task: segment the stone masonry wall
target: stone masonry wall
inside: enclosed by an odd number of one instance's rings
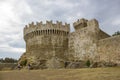
[[[100,30],[99,28],[98,22],[96,20],[90,20],[90,21],[88,21],[87,23],[85,23],[87,20],[85,20],[85,22],[84,22],[83,18],[82,21],[81,20],[78,21],[83,22],[78,24],[76,22],[75,24],[77,24],[77,27],[75,31],[76,31],[70,34],[70,37],[69,37],[69,55],[71,56],[71,55],[74,55],[72,56],[73,58],[70,57],[70,59],[74,59],[74,60],[87,60],[87,59],[95,59],[97,57],[97,46],[96,43],[98,39],[98,34]],[[81,24],[84,23],[84,24]],[[86,24],[87,24],[87,27]],[[79,27],[80,27],[80,30]],[[85,26],[84,25],[85,24]],[[82,26],[82,28],[81,27]],[[75,26],[76,27],[76,26]]]
[[[70,29],[69,28],[69,24],[65,23],[66,24],[62,24],[62,22],[58,22],[57,20],[56,24],[51,21],[46,21],[46,24],[43,24],[42,22],[34,24],[33,22],[24,28],[24,39],[26,43],[26,51],[24,55],[30,64],[31,63],[36,63],[34,64],[41,63],[39,62],[44,60],[47,63],[48,60],[51,65],[54,63],[50,62],[51,60],[52,62],[53,57],[63,61],[67,59],[66,55],[68,52],[68,37]],[[60,66],[55,66],[58,67]]]
[[[98,45],[98,53],[100,56],[100,61],[104,61],[109,62],[119,63],[120,65],[120,36],[113,36],[115,37],[111,37],[104,39],[99,40]]]
[[[92,33],[92,31],[90,31],[90,28],[85,28],[83,29],[82,29],[76,32],[71,33],[71,35],[72,35],[74,36],[70,36],[69,39],[69,54],[73,54],[74,58],[74,60],[85,60],[91,58],[89,59],[93,59],[97,53],[96,54],[97,49],[95,41],[94,43],[95,39],[94,37],[96,36],[94,34],[96,33]]]
[[[24,39],[26,43],[26,51],[21,57],[19,62],[25,59],[27,59],[29,63],[30,62],[37,64],[39,63],[40,64],[36,66],[41,66],[41,64],[45,66],[46,64],[47,68],[54,68],[52,69],[59,68],[63,68],[65,64],[63,64],[67,61],[81,61],[79,60],[85,61],[89,59],[90,60],[95,62],[98,61],[112,62],[119,63],[120,65],[120,36],[116,36],[112,37],[100,29],[99,26],[97,19],[87,20],[83,18],[81,19],[79,19],[75,22],[73,24],[75,31],[70,33],[70,25],[66,23],[64,24],[61,22],[52,23],[52,21],[46,21],[46,24],[41,23],[43,22],[37,22],[35,25],[33,22],[25,27],[24,30]]]
[[[103,31],[101,29],[99,32],[98,39],[101,40],[99,39],[104,39],[110,37],[112,37]]]

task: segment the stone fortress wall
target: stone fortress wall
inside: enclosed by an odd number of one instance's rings
[[[100,56],[100,61],[112,62],[115,63],[120,64],[120,36],[119,35],[117,36],[111,37],[99,40],[97,44],[98,46],[97,51]]]
[[[97,20],[93,19],[88,21],[89,20],[83,19],[78,20],[77,22],[73,23],[75,30],[74,32],[70,33],[69,42],[69,57],[70,55],[69,59],[72,60],[77,61],[84,60],[88,60],[88,59],[93,61],[96,62],[102,61],[109,62],[113,62],[119,64],[120,64],[120,36],[111,36],[106,33],[99,28],[99,25]]]
[[[87,20],[83,18],[82,19],[78,19],[77,21],[73,23],[75,30],[74,32],[70,32],[70,25],[66,23],[63,26],[62,22],[58,22],[54,23],[51,21],[46,21],[46,24],[41,23],[43,22],[37,22],[35,25],[33,22],[25,27],[24,30],[24,39],[26,43],[26,52],[22,55],[21,60],[24,56],[28,61],[32,61],[34,63],[44,61],[45,65],[47,65],[48,68],[61,68],[61,64],[63,68],[64,66],[64,62],[71,61],[85,61],[89,59],[90,60],[95,62],[104,61],[108,62],[109,61],[115,62],[120,64],[120,48],[119,50],[120,44],[120,36],[118,36],[112,37],[103,31],[99,28],[99,24],[97,20],[96,19],[88,20]]]
[[[66,59],[65,55],[68,51],[68,36],[70,31],[70,27],[69,27],[70,25],[66,23],[64,24],[61,23],[63,22],[58,22],[57,20],[56,24],[51,21],[46,21],[46,24],[41,23],[43,22],[38,23],[37,21],[36,26],[33,22],[24,28],[24,39],[26,43],[26,51],[25,55],[29,61],[35,62],[39,62],[45,60],[43,61],[47,61],[53,58],[54,57],[56,57],[60,59],[64,60]]]
[[[73,55],[73,59],[76,61],[82,60],[93,59],[96,57],[97,53],[97,47],[96,43],[98,39],[99,26],[98,22],[94,19],[89,21],[85,19],[81,19],[77,21],[78,22],[73,23],[75,30],[75,32],[70,33],[69,42],[69,54],[72,55]]]

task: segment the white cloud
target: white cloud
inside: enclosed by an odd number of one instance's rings
[[[0,47],[0,58],[11,57],[17,59],[19,58],[21,54],[25,52],[25,49],[23,48],[16,48],[12,47],[7,44],[3,43],[5,44],[1,44]]]
[[[16,53],[20,53],[20,54],[26,51],[25,50],[24,48],[15,48],[10,46],[6,44],[2,44],[1,46],[0,44],[0,51],[5,52],[9,52],[7,53],[11,52]]]
[[[0,22],[0,26],[1,24],[2,28],[0,28],[0,31],[4,31],[6,30],[13,31],[11,30],[15,31],[17,27],[19,29],[21,25],[21,16],[25,14],[32,14],[32,10],[31,12],[30,8],[24,0],[18,1],[20,0],[8,0],[4,2],[1,2],[0,5],[0,11],[1,9],[0,14],[0,19],[1,17]],[[19,1],[19,5],[18,3]]]
[[[25,50],[23,44],[24,46],[24,44],[22,40],[24,39],[22,39],[23,37],[22,38],[23,33],[22,35],[23,28],[25,24],[26,23],[22,23],[22,21],[21,16],[26,15],[31,15],[32,13],[32,12],[29,6],[25,1],[26,0],[20,0],[22,1],[16,0],[3,0],[5,1],[0,1],[0,26],[1,24],[0,29],[0,54],[1,52],[0,56],[5,57],[7,56],[3,54],[8,54],[8,56],[13,55],[15,54],[13,53],[19,54],[17,53],[22,54]],[[21,44],[23,45],[20,45]],[[9,54],[10,53],[12,54]],[[5,56],[2,56],[3,55]]]

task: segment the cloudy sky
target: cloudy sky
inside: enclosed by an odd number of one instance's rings
[[[101,29],[111,35],[112,34],[117,31],[120,30],[120,0],[0,0],[0,58],[10,57],[18,59],[25,50],[25,43],[23,39],[23,29],[25,25],[33,21],[35,22],[38,21],[52,20],[55,21],[57,20],[69,23],[71,24],[71,27],[73,22],[80,18],[85,18],[90,19],[95,18],[99,21],[100,27]],[[71,32],[72,30],[73,32],[73,28],[71,28]]]

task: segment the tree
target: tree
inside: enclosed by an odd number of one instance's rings
[[[115,32],[112,36],[120,35],[120,31],[116,31],[118,32]]]
[[[4,61],[2,57],[0,60],[0,63],[3,63]]]
[[[17,60],[15,59],[6,57],[5,59],[1,58],[0,61],[2,63],[17,63]]]

